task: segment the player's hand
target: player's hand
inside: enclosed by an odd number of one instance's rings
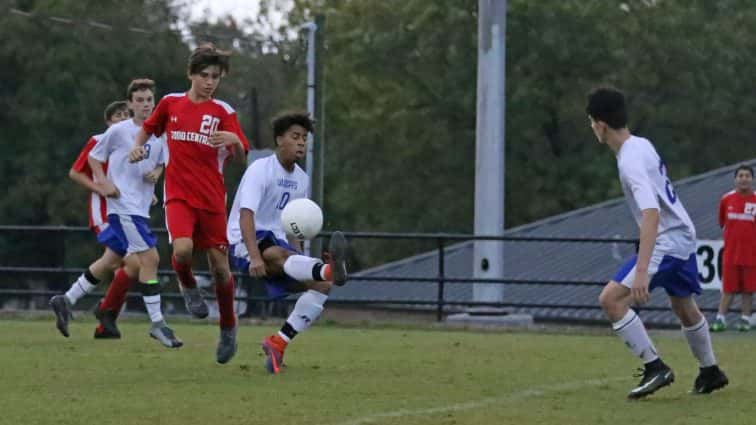
[[[142,160],[146,157],[146,149],[142,146],[136,146],[130,151],[129,156],[129,162],[133,163],[138,162]]]
[[[646,303],[650,300],[649,285],[649,274],[641,272],[642,273],[636,272],[635,277],[631,286],[631,294],[636,304],[641,305]]]
[[[216,131],[212,134],[211,134],[208,140],[211,145],[216,148],[233,145],[241,142],[237,135],[231,132],[227,131]]]
[[[153,194],[152,197],[151,206],[154,206],[158,204],[159,200],[155,194]]]
[[[97,184],[98,188],[98,194],[104,197],[108,197],[117,198],[120,196],[120,192],[116,186],[110,181],[106,180],[106,181]]]
[[[248,270],[250,276],[254,278],[261,278],[267,275],[264,262],[261,258],[250,258],[250,264]]]
[[[150,183],[157,183],[158,180],[161,174],[161,168],[157,168],[143,175],[144,180]]]

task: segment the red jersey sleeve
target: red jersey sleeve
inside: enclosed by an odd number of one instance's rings
[[[244,134],[238,121],[236,113],[229,113],[225,118],[220,125],[220,130],[224,131],[228,131],[233,133],[237,135],[241,141],[245,152],[249,151],[249,144]],[[230,147],[227,148],[230,150]]]
[[[91,173],[90,168],[88,162],[88,158],[89,154],[96,144],[97,142],[95,138],[91,137],[82,149],[77,158],[73,164],[71,168],[75,171],[83,173]]]
[[[159,137],[164,133],[169,115],[168,113],[169,105],[172,102],[168,96],[162,98],[148,119],[144,121],[142,128],[147,133]]]
[[[728,197],[727,196],[723,196],[720,201],[719,206],[718,221],[721,228],[724,228],[726,221],[726,217],[727,201]]]

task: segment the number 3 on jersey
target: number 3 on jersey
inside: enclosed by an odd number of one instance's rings
[[[659,166],[659,171],[661,175],[665,178],[665,189],[668,199],[672,205],[675,203],[677,198],[676,192],[675,192],[671,182],[667,176],[667,168],[665,163],[663,159],[660,159]]]
[[[277,204],[276,207],[277,209],[282,210],[284,209],[288,202],[290,197],[290,193],[288,192],[284,192],[281,198]]]

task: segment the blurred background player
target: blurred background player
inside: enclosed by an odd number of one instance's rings
[[[102,187],[95,183],[88,160],[89,154],[103,134],[99,134],[91,137],[82,149],[69,172],[69,177],[78,184],[90,192],[88,203],[88,220],[90,229],[97,235],[107,226],[107,212],[106,199],[102,192]],[[131,118],[127,101],[113,101],[104,109],[104,120],[108,127],[116,123]],[[124,297],[117,306],[119,310],[125,299],[125,295],[132,281],[125,271],[119,268],[118,270],[108,270],[109,276],[105,279],[110,281],[110,276],[114,272],[113,278],[109,286],[108,293],[115,292],[124,292]],[[102,325],[97,325],[94,334],[94,338],[120,338],[120,333],[106,330]],[[107,172],[107,162],[103,166]],[[136,271],[130,272],[133,276]]]
[[[150,136],[166,134],[170,161],[167,165],[165,175],[165,207],[166,223],[173,250],[172,266],[176,272],[188,311],[196,317],[202,318],[208,316],[208,307],[203,298],[192,272],[192,258],[195,249],[206,251],[208,262],[215,288],[220,318],[220,336],[216,352],[217,363],[227,363],[236,352],[236,319],[234,311],[234,281],[228,261],[228,242],[226,238],[226,193],[222,172],[227,159],[232,156],[245,163],[249,145],[241,130],[235,111],[230,105],[212,97],[221,79],[229,70],[229,55],[210,44],[204,44],[195,49],[189,57],[187,75],[192,84],[188,92],[170,94],[163,97],[136,137],[130,160],[141,161],[147,152],[143,146]]]
[[[722,331],[726,329],[726,315],[734,295],[739,293],[741,297],[741,316],[736,323],[736,328],[740,331],[750,331],[750,322],[752,311],[752,295],[756,290],[756,194],[753,189],[753,168],[744,165],[737,168],[734,181],[735,189],[727,193],[721,198],[719,206],[719,225],[723,228],[724,250],[722,264],[722,291],[717,315],[711,326],[711,331]]]
[[[616,155],[620,180],[626,201],[640,229],[638,253],[624,265],[602,291],[599,301],[615,332],[644,363],[643,377],[638,386],[629,391],[628,397],[632,399],[642,398],[674,382],[674,373],[661,359],[648,335],[640,317],[630,307],[633,303],[640,305],[650,301],[650,291],[657,287],[663,287],[668,295],[672,310],[680,320],[683,333],[694,356],[698,360],[700,369],[691,392],[696,394],[709,393],[728,384],[728,379],[719,368],[713,351],[707,322],[692,296],[701,292],[697,274],[695,229],[686,211],[677,196],[667,175],[666,166],[649,140],[632,135],[627,128],[627,113],[623,93],[611,88],[599,88],[589,95],[586,111],[589,116],[591,127],[599,143],[608,145]]]
[[[149,335],[168,347],[176,348],[182,345],[165,322],[161,312],[160,287],[157,278],[159,258],[156,248],[156,239],[149,228],[149,209],[153,201],[155,182],[145,176],[153,172],[157,165],[165,162],[165,149],[163,140],[151,138],[146,145],[146,160],[140,164],[129,164],[128,157],[133,145],[134,137],[139,130],[144,119],[151,113],[154,106],[154,81],[147,79],[139,79],[131,83],[136,87],[128,103],[134,113],[134,117],[111,126],[102,136],[90,153],[89,160],[95,180],[107,198],[108,224],[98,236],[98,241],[107,247],[101,258],[90,265],[84,274],[77,279],[66,294],[52,297],[50,303],[56,315],[56,326],[63,335],[68,337],[68,321],[71,307],[81,298],[92,291],[103,278],[106,270],[114,264],[119,264],[125,256],[126,270],[137,269],[140,291],[152,324]],[[105,162],[109,163],[107,178],[102,167]],[[107,329],[108,324],[101,322]]]
[[[308,132],[313,132],[313,125],[308,115],[302,112],[287,112],[276,117],[273,122],[275,154],[255,161],[246,170],[236,193],[229,218],[228,234],[232,261],[236,268],[255,278],[265,279],[268,296],[272,299],[284,298],[291,293],[304,292],[297,301],[293,310],[279,332],[264,339],[261,346],[266,355],[266,369],[275,375],[280,372],[286,347],[297,334],[307,329],[321,314],[333,283],[343,285],[347,278],[345,262],[346,242],[341,232],[334,232],[330,242],[330,260],[327,265],[318,259],[301,255],[302,249],[301,242],[291,237],[287,237],[281,226],[281,213],[287,203],[295,199],[307,197],[309,190],[309,178],[296,162],[304,157]]]

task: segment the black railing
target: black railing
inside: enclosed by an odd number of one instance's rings
[[[435,249],[438,257],[436,276],[390,276],[353,274],[349,278],[353,281],[380,282],[412,282],[435,283],[437,287],[435,300],[385,299],[329,299],[329,304],[396,305],[410,305],[434,307],[437,320],[442,320],[446,307],[465,306],[472,307],[556,308],[579,309],[599,309],[598,304],[538,303],[487,302],[446,300],[446,284],[457,283],[528,285],[604,286],[606,281],[575,280],[519,279],[491,279],[456,277],[448,275],[446,269],[446,243],[480,240],[514,242],[593,243],[610,243],[637,244],[637,239],[580,237],[480,236],[450,233],[392,233],[370,232],[344,232],[345,236],[350,239],[422,240],[435,242]],[[83,273],[84,267],[66,267],[66,237],[72,233],[88,233],[89,229],[85,227],[52,226],[0,225],[0,234],[12,232],[40,232],[57,235],[44,241],[56,243],[57,266],[34,266],[0,265],[0,274],[49,274],[71,275]],[[54,295],[60,291],[17,288],[13,289],[0,288],[0,296],[29,297]],[[239,301],[267,303],[266,296],[256,296],[249,289],[246,296],[238,298]],[[182,298],[178,292],[165,292],[162,296],[168,300]],[[669,311],[668,307],[645,306],[643,310],[656,311]],[[174,271],[165,268],[158,271],[161,276],[172,276]],[[196,270],[197,275],[210,275],[208,270]],[[165,229],[153,229],[154,232],[161,235],[167,233]],[[320,237],[329,237],[331,232],[323,232]],[[236,277],[243,278],[243,274],[235,273]],[[140,296],[135,293],[129,293],[130,297]],[[98,297],[103,294],[97,293],[89,296]]]

